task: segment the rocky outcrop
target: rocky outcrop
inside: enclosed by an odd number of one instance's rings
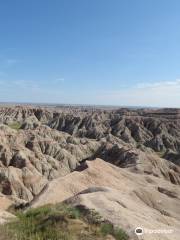
[[[179,110],[150,110],[144,109],[140,110],[118,109],[99,109],[77,108],[55,108],[23,106],[15,107],[0,107],[0,142],[0,191],[4,194],[18,198],[29,202],[37,195],[41,193],[45,186],[53,179],[66,175],[78,168],[81,163],[88,159],[92,160],[98,157],[121,168],[128,168],[129,171],[163,178],[177,185],[180,183],[179,151],[180,147],[180,130]],[[11,123],[19,123],[18,127]]]
[[[68,134],[53,130],[46,126],[42,125],[32,129],[24,130],[25,129],[15,130],[5,125],[1,125],[0,129],[0,191],[4,194],[9,196],[11,195],[30,202],[35,196],[41,192],[49,180],[62,176],[74,170],[82,160],[91,157],[98,149],[101,145],[97,141],[85,139],[77,139]]]
[[[179,152],[180,148],[180,122],[179,113],[172,113],[154,111],[148,113],[146,110],[140,112],[136,111],[135,113],[130,111],[123,112],[117,111],[98,112],[83,114],[79,116],[76,116],[72,114],[59,114],[47,123],[50,127],[58,130],[67,132],[72,135],[80,137],[85,137],[95,139],[99,139],[103,137],[106,137],[110,134],[122,140],[127,143],[135,145],[142,145],[151,148],[155,151],[162,152],[168,149]]]

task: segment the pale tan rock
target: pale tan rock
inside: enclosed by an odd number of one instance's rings
[[[95,209],[104,218],[112,222],[116,226],[121,227],[126,230],[129,235],[135,237],[134,232],[135,228],[139,226],[152,230],[153,229],[165,229],[174,231],[173,235],[160,234],[156,234],[156,239],[176,239],[178,240],[179,234],[178,230],[180,226],[180,188],[162,178],[158,178],[154,176],[148,176],[130,172],[126,169],[120,169],[97,158],[96,160],[87,162],[88,168],[80,172],[74,172],[64,177],[56,179],[49,183],[47,190],[35,201],[33,203],[33,207],[35,207],[50,203],[57,203],[68,199],[68,201],[75,205],[82,205],[90,209]],[[150,234],[146,234],[142,237],[149,240],[154,238],[154,235]]]
[[[8,222],[14,219],[16,217],[14,215],[6,211],[2,211],[0,208],[0,224],[3,224]]]

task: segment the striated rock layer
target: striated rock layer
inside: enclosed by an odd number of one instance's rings
[[[0,108],[0,196],[4,203],[0,205],[1,212],[6,210],[10,204],[21,205],[29,204],[35,206],[62,201],[69,199],[73,204],[95,209],[116,225],[122,225],[131,235],[134,228],[138,223],[147,228],[164,227],[170,228],[174,226],[174,233],[178,230],[180,217],[179,206],[180,164],[180,109],[120,109],[80,107],[65,107],[5,106]],[[157,239],[173,239],[168,235],[163,237],[159,234]],[[148,235],[146,239],[153,239],[153,235]],[[95,160],[97,158],[102,160]]]

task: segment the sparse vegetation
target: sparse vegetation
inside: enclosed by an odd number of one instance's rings
[[[127,234],[121,229],[117,228],[114,228],[112,224],[111,224],[103,223],[105,224],[101,224],[101,232],[104,236],[111,235],[117,240],[127,240],[128,238]]]
[[[98,223],[94,224],[87,221],[84,216],[78,208],[70,207],[72,206],[61,204],[55,205],[48,205],[34,209],[31,209],[24,213],[22,212],[17,212],[17,219],[7,224],[0,227],[0,240],[103,240],[108,235],[112,235],[115,239],[120,240],[127,240],[128,238],[125,232],[120,229],[116,229],[109,223]],[[93,210],[93,215],[98,216],[98,214],[94,214],[95,212]]]
[[[13,129],[18,130],[21,128],[21,124],[18,122],[11,122],[13,123],[9,123],[8,126]]]
[[[93,209],[89,209],[91,210],[87,210],[83,211],[83,215],[85,219],[89,224],[93,224],[97,225],[103,222],[103,219],[101,215]]]
[[[161,151],[156,152],[157,155],[161,158],[163,158],[165,154],[165,151],[163,150]]]

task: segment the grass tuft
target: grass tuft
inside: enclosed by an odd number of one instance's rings
[[[31,209],[26,212],[17,212],[17,219],[11,222],[4,225],[0,226],[0,240],[103,240],[107,235],[111,235],[117,240],[127,240],[128,237],[124,231],[120,229],[115,229],[112,224],[108,223],[104,223],[89,221],[85,217],[78,208],[73,207],[69,205],[63,204],[57,204],[55,205],[47,205],[39,208]],[[99,219],[99,215],[93,210],[92,216]]]
[[[13,129],[18,130],[21,128],[21,124],[18,122],[12,122],[14,123],[9,123],[8,126]]]

